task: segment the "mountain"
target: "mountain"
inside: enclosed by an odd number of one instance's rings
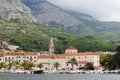
[[[62,9],[59,7],[50,3],[46,0],[22,0],[23,3],[30,8],[32,14],[37,20],[39,22],[43,24],[45,24],[61,28],[62,29],[67,30],[69,32],[77,34],[83,36],[89,35],[96,36],[112,41],[120,41],[120,30],[119,32],[120,28],[120,23],[118,22],[106,22],[100,21],[91,16],[87,14],[82,13],[69,10]]]
[[[37,21],[44,24],[48,24],[48,25],[61,27],[66,30],[68,29],[71,30],[75,31],[78,30],[79,27],[82,28],[81,26],[84,25],[80,22],[82,21],[80,21],[68,13],[64,10],[50,3],[46,0],[22,0],[22,2],[30,8],[33,16],[37,19]]]
[[[57,31],[55,27],[60,28],[60,31],[63,30],[64,32],[64,30],[70,33],[79,35],[84,36],[95,36],[100,37],[106,39],[110,41],[120,41],[120,23],[118,22],[103,22],[98,20],[91,16],[87,14],[62,9],[50,3],[46,0],[7,0],[1,0],[0,7],[0,32],[1,30],[0,34],[1,40],[7,40],[11,42],[12,42],[10,38],[14,36],[18,36],[20,32],[20,34],[24,35],[24,34],[28,36],[32,35],[32,38],[37,39],[36,41],[40,39],[40,38],[38,39],[38,36],[43,38],[44,39],[43,37],[50,36],[50,33],[49,34],[46,30],[45,24],[49,25],[50,29],[53,28],[56,30],[50,30],[57,33],[58,32],[62,34],[63,32],[59,32],[59,29],[57,29]],[[43,26],[38,28],[36,22],[35,24],[32,22],[34,24],[28,23],[24,23],[27,22],[32,21],[34,20],[37,21],[45,25],[40,25]],[[58,36],[60,35],[58,34],[53,33],[51,35]],[[44,34],[41,32],[46,31],[47,34]],[[25,21],[26,22],[22,22],[21,20]],[[48,26],[47,29],[48,30],[49,30]],[[19,21],[21,22],[19,23],[18,23]],[[42,28],[45,27],[45,29]],[[62,37],[63,40],[63,35]],[[60,38],[61,40],[61,37],[59,37]],[[14,44],[16,43],[15,41]],[[7,20],[8,18],[8,22]],[[67,32],[66,34],[68,34]]]
[[[0,5],[0,16],[1,18],[14,19],[19,19],[17,18],[21,19],[34,20],[34,18],[32,17],[30,9],[22,3],[21,2],[20,0],[1,0]]]
[[[23,2],[22,4],[20,0],[1,0],[0,7],[0,43],[5,42],[10,43],[8,44],[13,45],[20,46],[20,49],[27,51],[44,51],[48,50],[49,41],[51,37],[53,38],[55,45],[55,52],[58,53],[64,53],[65,48],[72,45],[76,47],[80,51],[114,51],[116,46],[111,43],[107,41],[96,37],[88,36],[80,36],[75,34],[86,35],[89,33],[93,33],[92,28],[93,27],[90,27],[85,24],[87,22],[84,22],[78,18],[75,17],[76,14],[72,15],[73,14],[58,7],[53,5],[45,0],[23,0]],[[84,14],[81,13],[82,18],[80,19],[84,19],[90,21],[98,21],[88,15]],[[44,24],[53,25],[57,25],[55,26],[47,26]],[[34,18],[39,22],[32,21]],[[68,32],[64,31],[67,30],[68,30]],[[60,26],[61,28],[61,29],[59,28]],[[46,18],[47,15],[47,20]],[[40,22],[42,23],[37,23]]]

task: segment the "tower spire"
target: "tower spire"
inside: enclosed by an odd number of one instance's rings
[[[49,44],[49,54],[54,54],[54,43],[52,38],[51,37]]]

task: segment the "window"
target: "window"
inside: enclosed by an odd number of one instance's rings
[[[79,55],[79,60],[81,58]]]
[[[99,61],[96,62],[99,63]]]
[[[35,57],[34,57],[35,59],[37,58]]]
[[[25,58],[25,56],[22,57]]]
[[[4,58],[7,59],[7,57]]]
[[[67,65],[68,67],[68,64]]]
[[[99,58],[99,56],[96,57]]]

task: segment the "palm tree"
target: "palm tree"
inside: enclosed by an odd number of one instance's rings
[[[22,66],[26,69],[30,69],[30,68],[35,66],[35,65],[32,61],[28,60],[25,60],[22,64]]]
[[[16,61],[13,61],[8,64],[11,68],[11,66],[16,66],[14,67],[19,68],[21,66],[20,62]]]
[[[69,62],[71,63],[72,69],[73,70],[74,69],[74,65],[76,65],[77,67],[78,64],[76,59],[75,58],[71,58],[71,60]]]
[[[4,62],[1,62],[0,64],[0,68],[6,68],[7,66],[8,65]]]
[[[57,71],[58,67],[60,67],[60,63],[58,62],[56,62],[53,64]]]
[[[94,68],[93,63],[89,62],[87,62],[84,67],[86,69],[90,70],[94,70]]]
[[[43,66],[43,64],[41,63],[38,64],[39,69],[41,69]]]

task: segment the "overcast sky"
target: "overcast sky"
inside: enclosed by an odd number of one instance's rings
[[[100,20],[105,21],[119,21],[120,23],[120,0],[47,0],[50,2],[56,5],[66,9],[69,9],[84,13],[88,14]]]

